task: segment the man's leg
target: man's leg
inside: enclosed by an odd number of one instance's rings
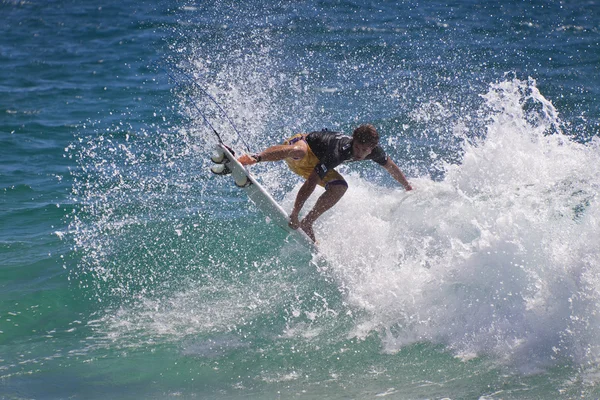
[[[313,241],[316,241],[313,229],[313,224],[323,213],[331,208],[340,200],[347,190],[347,186],[346,182],[342,180],[343,181],[335,181],[328,184],[325,192],[320,196],[312,210],[307,214],[300,224],[300,226]]]
[[[297,159],[301,159],[308,153],[308,145],[304,140],[300,140],[292,144],[274,145],[257,154],[260,158],[261,161],[279,161],[288,158]],[[243,165],[252,165],[256,163],[256,159],[249,155],[245,154],[238,158],[238,161]]]

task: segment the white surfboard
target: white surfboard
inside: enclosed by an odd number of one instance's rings
[[[229,168],[236,185],[244,190],[250,199],[271,221],[284,230],[295,240],[308,248],[315,253],[317,250],[316,244],[300,229],[295,230],[289,227],[289,215],[257,181],[248,171],[232,154],[227,147],[221,144],[217,144],[212,161],[218,164],[212,168],[214,173],[218,173],[218,168]]]

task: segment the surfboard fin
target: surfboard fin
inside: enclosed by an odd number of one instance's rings
[[[242,176],[244,177],[239,177],[235,179],[235,183],[237,187],[242,188],[244,188],[252,184],[252,183],[248,177],[246,176]]]
[[[217,147],[213,152],[212,156],[211,157],[211,161],[217,164],[222,164],[227,162],[228,161],[225,156],[223,150]],[[226,145],[222,144],[223,147],[227,148],[228,151],[234,156],[235,156],[235,154],[234,150],[230,147]]]
[[[218,164],[211,166],[210,170],[213,174],[220,175],[228,175],[232,173],[231,169],[228,167],[226,163],[222,163],[224,164]]]

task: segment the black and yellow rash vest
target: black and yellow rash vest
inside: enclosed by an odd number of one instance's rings
[[[312,132],[306,135],[305,139],[308,145],[319,161],[315,168],[320,178],[323,179],[328,172],[344,162],[353,160],[352,153],[352,144],[353,138],[339,133],[326,130]],[[365,159],[369,159],[374,161],[383,166],[387,163],[388,158],[385,152],[380,145],[377,145]]]

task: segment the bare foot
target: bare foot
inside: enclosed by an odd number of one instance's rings
[[[313,242],[316,242],[316,240],[313,229],[312,224],[313,223],[307,223],[306,220],[303,220],[300,224],[300,228],[306,233]]]
[[[297,215],[291,214],[289,224],[288,222],[289,227],[295,230],[299,228],[300,227],[300,223]]]

